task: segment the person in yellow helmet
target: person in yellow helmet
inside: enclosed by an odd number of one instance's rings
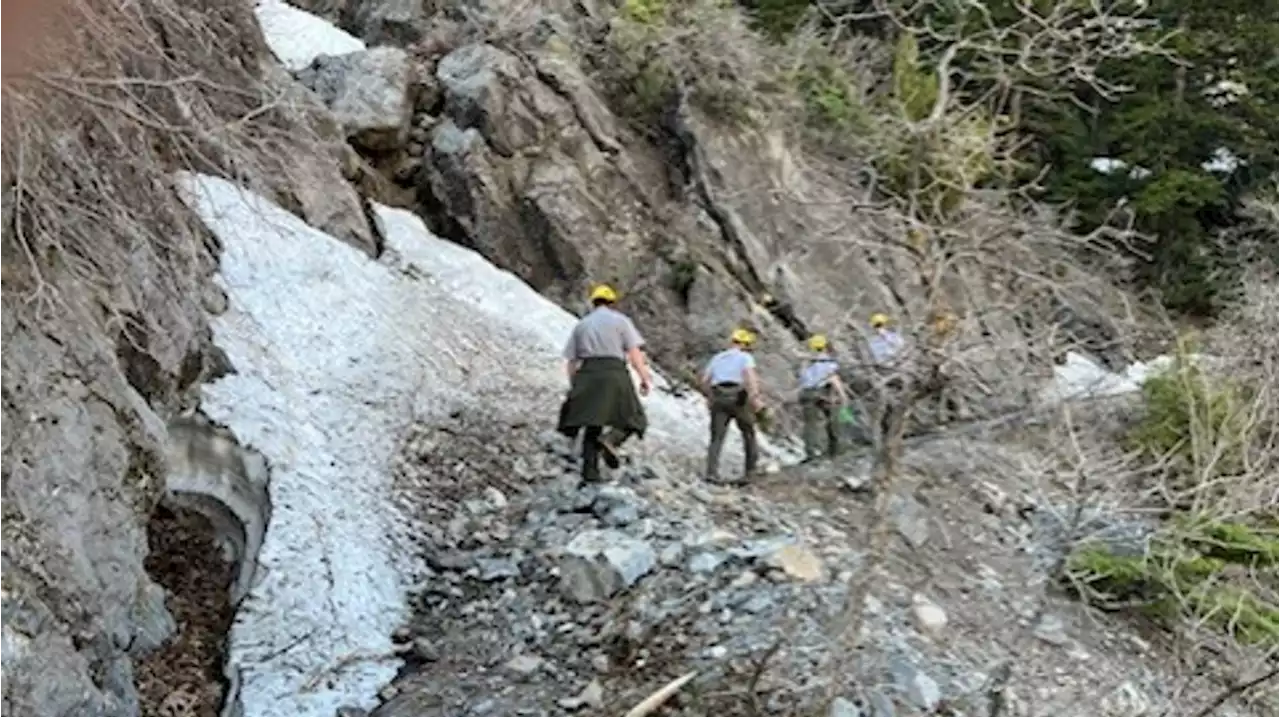
[[[576,324],[562,353],[571,387],[560,409],[558,431],[572,438],[582,433],[582,475],[585,481],[600,481],[599,461],[602,456],[609,467],[616,468],[620,463],[617,450],[632,435],[642,438],[647,428],[647,419],[628,370],[628,363],[639,377],[639,394],[648,396],[652,383],[649,367],[643,351],[644,341],[631,319],[614,308],[618,298],[616,291],[607,285],[598,285],[590,293],[592,310]]]
[[[758,456],[755,415],[763,406],[755,358],[751,353],[757,337],[750,330],[739,328],[732,332],[729,347],[718,353],[708,362],[701,375],[701,386],[704,394],[708,397],[711,414],[710,433],[705,476],[708,481],[718,481],[719,460],[730,421],[736,425],[742,436],[745,456],[745,477],[749,478],[755,473]]]
[[[805,448],[805,462],[811,462],[821,457],[820,434],[825,427],[827,456],[832,458],[839,454],[840,447],[837,417],[839,410],[849,402],[847,392],[838,374],[839,366],[832,353],[829,341],[824,334],[815,334],[808,339],[807,346],[810,352],[799,375],[799,395],[803,420],[802,434]]]
[[[879,366],[886,366],[892,363],[901,351],[905,343],[899,333],[891,327],[891,318],[885,313],[876,313],[871,315],[869,323],[873,331],[869,346],[874,363]]]

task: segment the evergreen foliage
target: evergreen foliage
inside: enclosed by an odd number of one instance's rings
[[[1152,0],[1141,7],[1149,23],[1135,26],[1133,39],[1164,50],[1106,62],[1097,73],[1101,83],[1116,89],[1103,96],[1085,82],[1075,87],[1047,86],[1023,99],[1015,129],[1032,137],[1025,157],[1026,180],[1038,176],[1045,189],[1042,199],[1074,209],[1079,231],[1089,231],[1107,222],[1130,221],[1152,241],[1140,251],[1138,280],[1159,291],[1167,308],[1193,315],[1211,316],[1223,305],[1241,259],[1263,249],[1274,258],[1274,234],[1252,233],[1241,213],[1242,201],[1250,195],[1269,194],[1277,174],[1278,124],[1277,5],[1234,0]],[[1014,0],[989,0],[981,5],[940,2],[914,6],[916,21],[962,35],[1019,21]],[[811,15],[811,0],[743,0],[762,33],[783,40]],[[802,73],[803,89],[819,122],[845,122],[847,105],[833,86]],[[905,88],[901,71],[918,52],[925,67],[942,49],[927,43],[918,48],[899,46],[893,85],[910,118],[918,104],[913,93],[927,93],[929,87]],[[961,53],[956,58],[957,67],[977,77],[983,74],[981,53]],[[869,11],[872,2],[841,3],[841,11]],[[1047,13],[1061,7],[1049,0],[1039,0],[1030,6]],[[856,30],[883,34],[887,28],[865,23]]]

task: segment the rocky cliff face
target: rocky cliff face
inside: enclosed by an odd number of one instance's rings
[[[238,172],[326,230],[373,254],[376,236],[354,188],[343,181],[340,161],[346,145],[318,101],[273,63],[248,5],[216,1],[194,4],[144,3],[133,9],[147,19],[104,11],[93,19],[119,28],[126,50],[93,35],[66,57],[105,58],[96,69],[132,79],[173,80],[168,96],[129,91],[108,83],[67,85],[102,104],[76,100],[38,83],[5,86],[3,376],[4,389],[3,548],[3,609],[4,710],[22,715],[137,715],[140,708],[137,684],[155,677],[141,662],[189,626],[176,624],[157,576],[146,572],[148,519],[161,502],[209,516],[227,559],[248,571],[218,586],[228,601],[243,593],[270,510],[263,466],[215,426],[193,422],[200,383],[236,370],[213,345],[207,318],[226,310],[226,297],[208,281],[216,269],[216,242],[178,205],[168,177],[177,156]],[[179,710],[188,686],[169,681],[152,690]],[[294,100],[254,114],[262,98],[299,93]],[[217,139],[200,131],[205,122],[239,123]],[[202,682],[222,666],[198,664],[190,668]],[[194,68],[220,89],[185,83]],[[155,123],[138,123],[140,107],[151,113]],[[206,635],[216,656],[222,635]]]
[[[893,307],[889,270],[855,242],[875,231],[868,220],[856,217],[839,199],[845,181],[821,171],[821,163],[796,151],[777,130],[725,126],[673,95],[659,124],[645,125],[615,111],[606,82],[592,73],[595,41],[609,31],[607,15],[591,4],[551,3],[532,10],[516,3],[488,2],[466,7],[357,0],[343,4],[301,3],[369,42],[402,43],[415,60],[417,100],[405,143],[365,151],[365,159],[389,184],[379,198],[420,212],[438,234],[473,248],[564,305],[577,308],[588,282],[611,281],[624,292],[626,309],[637,316],[659,358],[672,367],[690,368],[723,343],[728,332],[743,322],[758,326],[766,338],[761,350],[767,375],[775,387],[789,383],[792,347],[811,329],[856,336],[855,324],[871,311]],[[403,33],[388,33],[378,18],[394,16]]]

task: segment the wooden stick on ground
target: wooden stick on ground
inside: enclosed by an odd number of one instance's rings
[[[644,717],[654,711],[686,684],[696,676],[696,671],[692,671],[672,681],[646,698],[626,713],[625,717]]]

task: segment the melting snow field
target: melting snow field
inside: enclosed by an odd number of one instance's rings
[[[236,372],[204,387],[202,410],[270,460],[273,516],[262,551],[257,581],[239,612],[231,636],[231,662],[240,672],[244,717],[331,717],[341,705],[373,706],[377,690],[394,676],[398,663],[390,657],[390,635],[407,614],[405,590],[413,578],[414,558],[391,537],[403,533],[393,502],[390,465],[404,430],[426,410],[446,411],[499,388],[516,386],[552,407],[566,388],[558,354],[575,318],[473,252],[432,236],[412,213],[377,206],[387,237],[387,253],[380,262],[315,229],[270,202],[215,177],[183,173],[179,178],[190,203],[223,244],[219,280],[229,297],[229,311],[213,319],[214,340],[227,354]],[[653,427],[647,446],[660,446],[664,455],[700,456],[706,431],[705,409],[695,400],[656,394],[645,401]]]

